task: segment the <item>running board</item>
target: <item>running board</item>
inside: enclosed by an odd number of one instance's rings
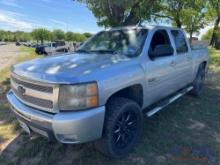
[[[187,93],[193,89],[193,87],[191,86],[189,87],[188,87],[185,89],[181,91],[167,100],[163,101],[162,104],[154,108],[145,114],[149,117],[150,117],[152,116],[161,110],[165,107],[172,103]]]

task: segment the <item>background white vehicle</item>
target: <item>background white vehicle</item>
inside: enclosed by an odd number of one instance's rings
[[[51,44],[47,47],[45,47],[45,51],[47,55],[49,55],[61,53],[65,53],[70,51],[71,47],[72,47],[70,43],[65,41],[57,41],[50,43]]]

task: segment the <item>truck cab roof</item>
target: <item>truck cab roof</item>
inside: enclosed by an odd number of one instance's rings
[[[145,25],[143,26],[128,26],[116,27],[105,30],[106,31],[122,30],[127,29],[146,29],[151,30],[160,28],[165,29],[179,30],[183,30],[182,29],[173,27],[165,26],[151,25]]]

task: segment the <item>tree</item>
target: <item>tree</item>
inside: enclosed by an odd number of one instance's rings
[[[74,33],[73,36],[73,41],[82,42],[86,40],[86,37],[82,34],[78,33]]]
[[[218,40],[217,36],[217,32],[219,28],[218,25],[219,27],[220,19],[220,0],[208,0],[208,5],[209,3],[208,10],[208,18],[212,20],[214,20],[215,18],[214,28],[212,36],[210,41],[210,45],[213,46],[214,46],[216,41]]]
[[[64,31],[58,29],[53,31],[54,39],[57,40],[61,40],[65,39],[65,35]]]
[[[207,12],[206,7],[207,7],[206,5],[207,3],[202,0],[188,0],[188,3],[187,8],[186,8],[181,12],[183,13],[182,20],[183,26],[185,30],[189,33],[190,37],[190,44],[192,41],[193,33],[199,33],[199,30],[204,27],[207,23],[206,19],[205,18]]]
[[[83,33],[83,35],[87,38],[89,38],[93,35],[91,33],[85,32],[87,33]]]
[[[209,40],[210,42],[213,32],[213,28],[212,28],[210,29],[209,29],[206,33],[202,35],[202,40]]]
[[[189,33],[190,37],[190,42],[192,41],[192,37],[194,33],[198,33],[200,29],[204,27],[205,26],[207,22],[205,18],[205,16],[207,12],[207,2],[202,0],[163,0],[161,4],[160,5],[160,12],[152,14],[156,20],[164,20],[164,19],[171,23],[175,26],[179,28],[183,28]]]
[[[31,36],[30,33],[26,32],[20,31],[13,32],[9,31],[0,30],[0,41],[4,41],[13,42],[20,40],[21,41],[29,41],[31,40]]]
[[[182,17],[183,19],[184,13],[184,9],[188,2],[188,0],[163,0],[159,6],[160,9],[158,13],[152,13],[152,14],[155,18],[156,19],[167,19],[173,23],[171,24],[173,24],[179,28],[182,28],[183,22]]]
[[[67,41],[73,41],[74,36],[73,32],[67,32],[65,37]]]
[[[215,29],[212,28],[210,29],[204,34],[203,33],[202,40],[210,41],[212,37],[213,33],[213,30]],[[219,29],[215,31],[216,39],[215,44],[213,46],[217,49],[219,49],[220,39],[220,29]]]
[[[157,9],[159,1],[160,0],[119,0],[121,1],[115,0],[72,0],[74,1],[78,1],[84,3],[86,3],[88,8],[91,10],[97,19],[97,21],[98,25],[106,27],[124,26],[131,25],[135,25],[145,20],[150,20],[151,16],[151,13],[154,13],[158,8]]]
[[[34,39],[37,40],[38,43],[40,40],[42,45],[44,42],[44,40],[49,40],[50,32],[51,31],[47,31],[49,30],[42,28],[37,29],[33,30],[31,34]]]
[[[49,40],[51,41],[55,41],[55,37],[54,33],[50,31],[49,34]]]
[[[4,36],[5,32],[2,30],[0,30],[0,41],[4,41]]]
[[[82,42],[86,40],[87,38],[84,34],[69,32],[67,32],[66,35],[66,39],[67,41],[71,41]]]

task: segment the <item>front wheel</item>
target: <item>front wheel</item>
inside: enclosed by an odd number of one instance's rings
[[[96,144],[97,149],[106,155],[115,158],[120,158],[125,156],[132,151],[139,138],[141,134],[143,122],[143,119],[141,111],[139,105],[135,102],[129,99],[123,98],[115,98],[111,100],[110,100],[106,108],[106,113],[102,139],[97,143]]]

